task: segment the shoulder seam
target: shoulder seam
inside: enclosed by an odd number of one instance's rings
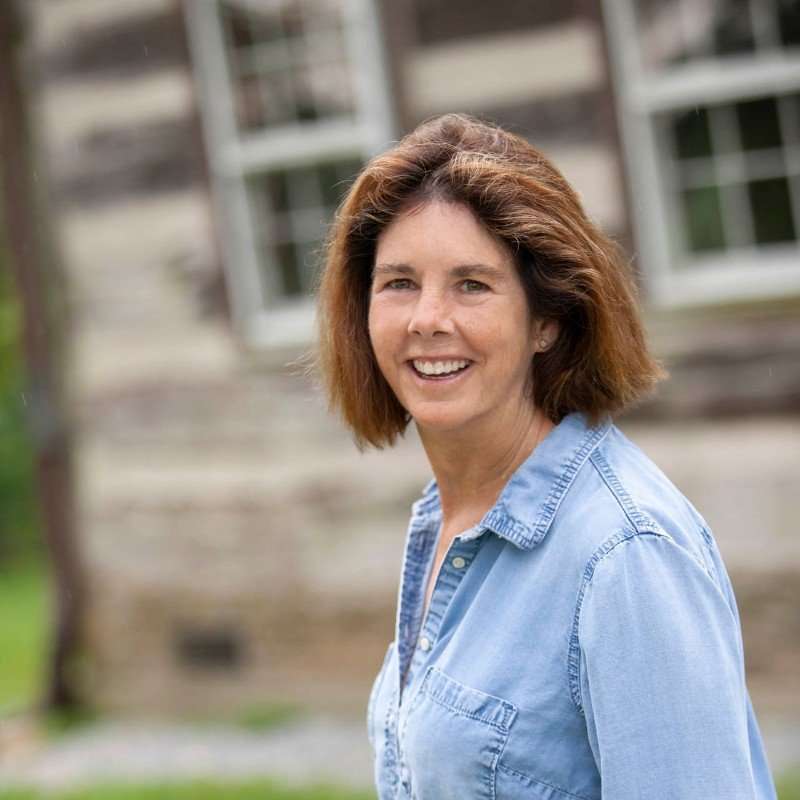
[[[677,545],[674,539],[662,530],[657,528],[650,530],[643,530],[623,528],[610,536],[597,548],[587,562],[582,575],[571,626],[569,641],[567,664],[568,680],[571,699],[580,714],[584,715],[580,686],[580,645],[578,632],[583,599],[588,586],[600,561],[616,550],[619,545],[627,543],[640,536],[652,536],[667,540]]]
[[[596,448],[590,456],[590,460],[630,523],[636,531],[660,530],[660,526],[640,509],[623,485],[617,474],[610,465],[600,450]]]

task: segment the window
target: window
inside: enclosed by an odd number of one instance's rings
[[[668,157],[673,165],[685,238],[683,245],[684,252],[695,254],[741,250],[746,247],[796,242],[798,238],[795,218],[800,198],[792,188],[798,177],[791,168],[794,144],[800,120],[800,93],[780,96],[770,96],[694,109],[671,115],[668,120],[674,149]]]
[[[631,183],[640,262],[652,299],[658,303],[693,303],[800,291],[800,0],[604,0],[620,106],[621,125]]]
[[[235,319],[244,337],[255,345],[278,345],[309,340],[312,316],[309,294],[314,285],[327,225],[345,190],[366,159],[390,143],[392,127],[382,50],[373,0],[186,0],[184,6],[189,28],[193,62],[201,101],[224,257]]]

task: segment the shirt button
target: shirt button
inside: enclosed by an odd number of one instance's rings
[[[403,765],[401,769],[401,780],[404,789],[408,792],[410,792],[410,771],[407,766]]]
[[[427,637],[423,636],[420,640],[419,645],[421,650],[426,652],[430,650],[431,645],[430,641]]]
[[[457,556],[452,559],[452,566],[456,569],[462,569],[465,567],[466,563],[465,559],[461,556]]]

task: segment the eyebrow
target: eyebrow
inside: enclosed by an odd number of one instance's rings
[[[504,280],[507,276],[505,271],[493,266],[480,263],[464,264],[453,267],[448,271],[449,275],[454,278],[483,277],[499,280]],[[416,275],[416,269],[407,263],[389,263],[378,263],[373,270],[375,275],[395,274],[406,275]]]

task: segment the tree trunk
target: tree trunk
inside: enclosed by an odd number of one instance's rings
[[[26,36],[23,16],[24,4],[9,0],[0,0],[0,207],[0,239],[5,247],[23,310],[23,350],[28,380],[27,400],[28,418],[35,449],[35,469],[41,518],[53,582],[53,629],[46,679],[41,701],[43,708],[64,708],[78,705],[75,666],[81,643],[81,623],[84,591],[76,538],[71,455],[71,426],[67,409],[64,367],[68,320],[64,276],[55,252],[46,205],[45,172],[28,111],[31,105],[30,61],[22,67]]]

